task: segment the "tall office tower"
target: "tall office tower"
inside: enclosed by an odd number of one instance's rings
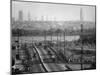
[[[30,14],[28,11],[28,21],[31,21]]]
[[[80,20],[82,23],[83,19],[83,12],[81,7],[80,9]]]
[[[21,11],[19,11],[18,21],[23,21],[23,12]]]

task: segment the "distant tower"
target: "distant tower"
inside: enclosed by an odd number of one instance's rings
[[[44,16],[41,16],[41,21],[44,21]]]
[[[28,21],[31,21],[30,14],[28,11]]]
[[[18,21],[19,19],[19,21],[23,21],[23,12],[21,11],[19,11]]]
[[[80,20],[82,23],[83,19],[83,12],[81,7],[80,9]]]

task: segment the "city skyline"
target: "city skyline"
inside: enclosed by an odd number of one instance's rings
[[[19,2],[13,1],[12,4],[12,11],[13,9],[12,13],[12,17],[14,17],[17,21],[18,19],[19,11],[22,11],[23,13],[23,20],[29,20],[27,19],[34,20],[44,20],[48,21],[46,20],[57,21],[80,21],[80,17],[81,19],[80,15],[81,15],[80,12],[81,8],[82,10],[82,14],[84,17],[83,16],[83,21],[88,21],[95,22],[95,6],[80,6],[72,5],[68,5],[60,6],[62,5],[53,4],[41,3],[43,4],[37,3],[33,3],[27,2],[29,3],[25,2]],[[32,10],[33,9],[35,10]]]

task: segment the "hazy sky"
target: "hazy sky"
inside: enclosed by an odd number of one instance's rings
[[[30,13],[30,18],[33,20],[37,18],[39,20],[40,20],[42,15],[44,18],[44,20],[72,20],[70,21],[75,20],[73,21],[77,20],[80,20],[80,8],[82,8],[83,18],[84,21],[95,21],[95,7],[93,6],[83,6],[71,5],[55,4],[41,3],[27,2],[17,2],[13,1],[12,4],[12,17],[15,17],[15,19],[18,19],[18,13],[20,10],[23,11],[24,20],[27,20],[28,18],[28,13]]]

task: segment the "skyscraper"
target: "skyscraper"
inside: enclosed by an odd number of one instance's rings
[[[23,12],[21,11],[19,11],[18,21],[23,21]]]
[[[31,21],[30,14],[28,11],[28,21]]]
[[[83,19],[83,11],[81,7],[80,9],[80,20],[82,23]]]

